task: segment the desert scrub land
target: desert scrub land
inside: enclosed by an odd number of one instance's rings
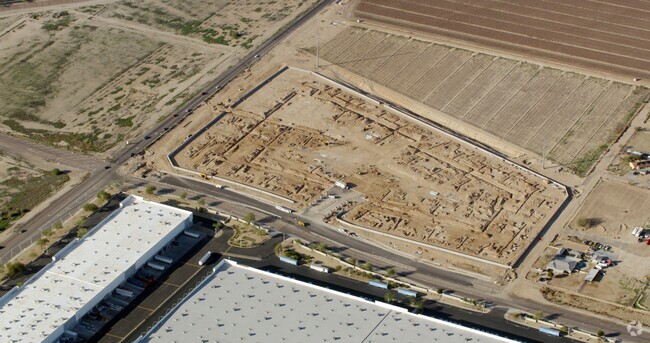
[[[26,161],[14,157],[6,154],[0,151],[0,163],[4,168],[0,170],[0,232],[10,228],[13,222],[19,219],[41,202],[45,200],[65,183],[69,180],[69,176],[57,170],[43,170]]]
[[[84,153],[107,154],[121,142],[143,134],[145,129],[165,117],[202,90],[205,85],[247,53],[250,48],[266,39],[300,13],[297,8],[308,9],[315,1],[298,0],[279,3],[232,1],[197,1],[189,5],[181,1],[149,1],[140,2],[120,1],[55,11],[45,11],[22,15],[0,15],[0,130],[29,137],[40,142]]]

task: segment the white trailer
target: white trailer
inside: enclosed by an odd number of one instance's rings
[[[283,212],[288,213],[290,214],[294,212],[293,210],[284,206],[276,205],[278,206],[275,206],[276,209]]]
[[[336,181],[335,184],[335,186],[343,189],[348,189],[349,187],[347,183],[343,181]]]
[[[152,262],[148,262],[147,265],[149,267],[156,270],[163,271],[165,270],[165,267],[159,264]]]
[[[329,273],[330,271],[330,269],[329,268],[324,266],[311,264],[309,267],[310,269],[315,270],[319,272],[325,273]]]
[[[171,264],[173,263],[173,259],[172,259],[168,257],[159,255],[155,255],[154,258],[156,260],[164,263]]]
[[[201,266],[202,266],[206,263],[207,263],[210,258],[213,252],[209,251],[199,260],[198,264]]]
[[[134,293],[131,291],[124,289],[120,288],[116,288],[115,291],[116,294],[130,298],[134,297]]]
[[[188,230],[184,230],[183,234],[184,233],[187,236],[194,238],[198,238],[200,237],[199,233],[192,231]]]

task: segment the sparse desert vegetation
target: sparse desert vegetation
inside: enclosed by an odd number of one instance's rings
[[[1,40],[0,47],[0,102],[0,129],[35,139],[41,142],[85,153],[103,153],[161,119],[201,91],[201,87],[254,46],[272,34],[298,14],[297,8],[311,4],[316,1],[295,0],[281,3],[267,3],[239,1],[200,1],[189,4],[182,1],[125,1],[19,15],[0,17]]]
[[[26,213],[30,211],[37,205],[48,198],[53,193],[69,180],[69,176],[64,173],[40,169],[30,163],[0,152],[0,165],[5,166],[6,169],[0,171],[0,232],[1,232],[11,227],[13,222],[19,219]]]

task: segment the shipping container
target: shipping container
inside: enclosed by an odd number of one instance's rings
[[[156,260],[164,263],[171,264],[173,263],[173,260],[170,258],[165,256],[157,255],[153,257]]]
[[[548,328],[542,328],[544,327],[538,329],[542,333],[557,337],[560,337],[561,333],[559,330],[552,329]]]
[[[187,236],[194,238],[199,238],[200,236],[200,234],[196,232],[189,230],[185,230],[183,233]]]
[[[369,285],[380,288],[387,289],[388,289],[388,284],[375,280],[370,280],[369,283]]]
[[[294,259],[282,256],[280,257],[280,261],[294,265],[298,266],[298,261]]]
[[[209,251],[199,260],[198,264],[201,266],[202,266],[207,263],[210,258],[212,254],[213,253]]]
[[[115,291],[116,294],[127,297],[131,298],[134,297],[134,293],[131,291],[124,289],[120,288],[116,288]]]
[[[159,264],[152,262],[148,262],[147,265],[149,267],[156,270],[163,271],[165,270],[165,267]]]
[[[397,291],[400,294],[407,296],[413,297],[417,297],[417,295],[418,295],[416,291],[413,291],[408,289],[402,288],[398,288]]]
[[[329,267],[318,265],[316,265],[313,264],[309,266],[309,268],[315,270],[319,272],[325,273],[329,273],[330,271]]]
[[[289,208],[282,206],[278,205],[274,207],[276,208],[276,209],[283,212],[288,213],[293,213],[293,210]]]

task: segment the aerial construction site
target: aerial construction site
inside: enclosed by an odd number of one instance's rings
[[[346,205],[343,212],[333,214],[352,227],[357,226],[508,265],[512,264],[544,226],[566,196],[564,189],[539,176],[534,175],[470,145],[351,91],[320,75],[300,70],[286,68],[274,77],[267,80],[232,107],[217,116],[200,135],[184,145],[174,157],[181,167],[215,178],[258,189],[284,198],[296,210],[307,210],[339,181],[344,181],[356,192],[362,195],[360,200]]]

